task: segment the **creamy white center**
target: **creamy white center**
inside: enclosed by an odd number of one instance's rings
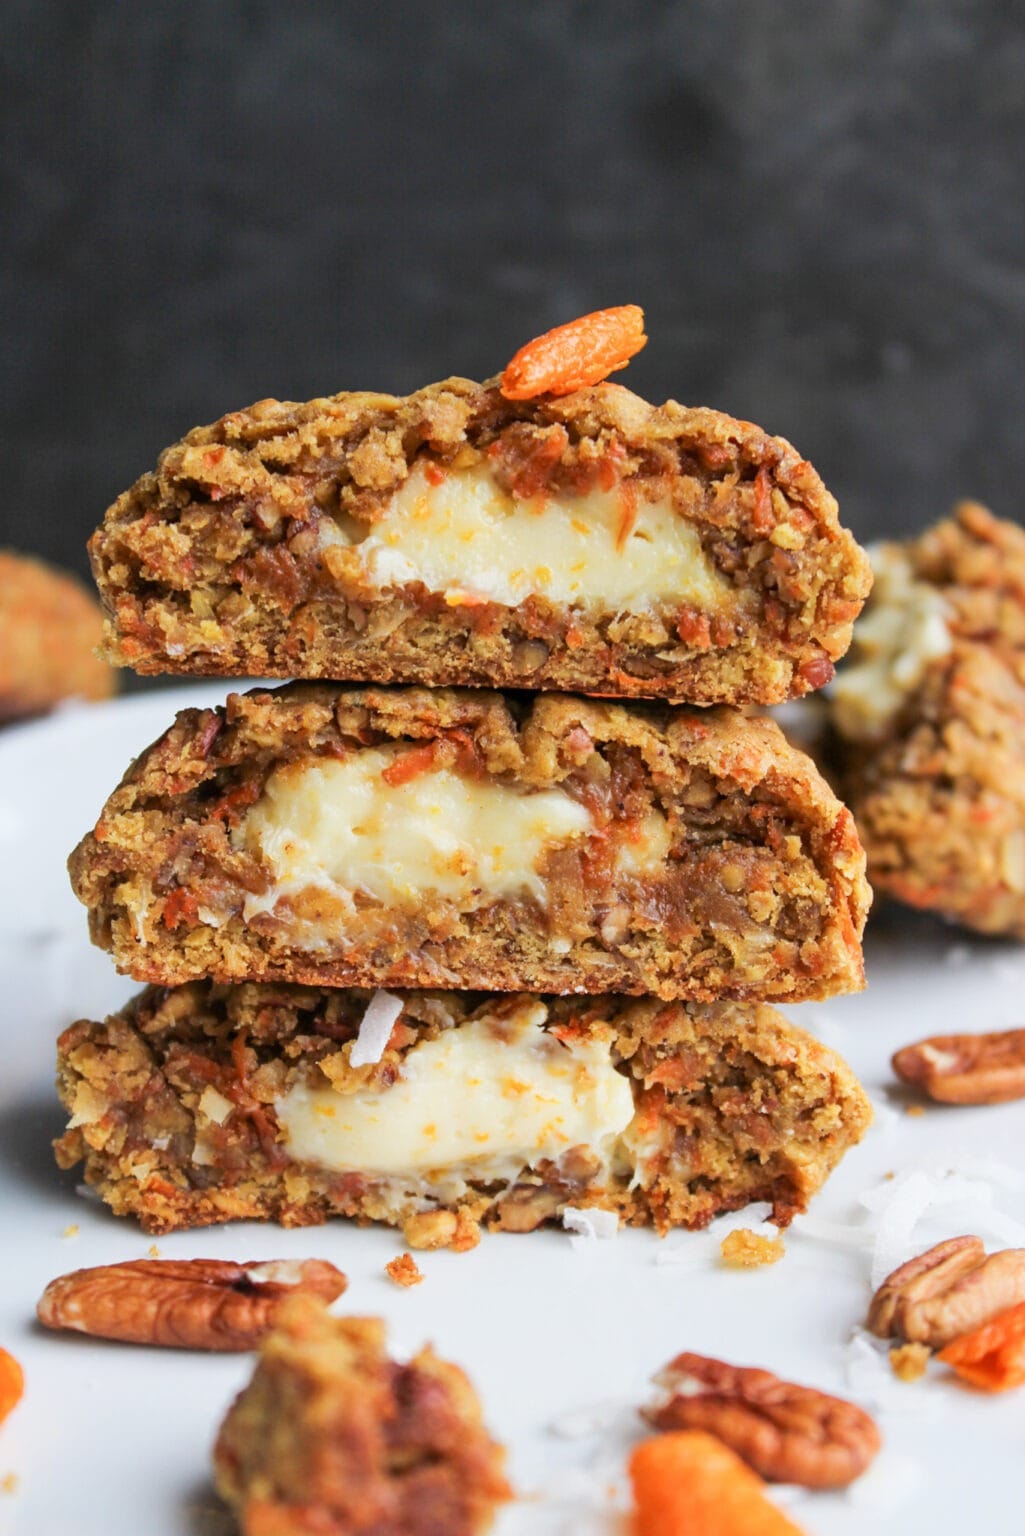
[[[564,1044],[543,1030],[547,1008],[533,1001],[500,1022],[480,1018],[416,1045],[403,1057],[400,1077],[390,1086],[343,1094],[327,1086],[296,1085],[276,1104],[276,1111],[290,1156],[325,1168],[384,1176],[422,1178],[434,1172],[491,1179],[513,1179],[526,1166],[557,1159],[571,1147],[586,1146],[606,1159],[634,1113],[630,1083],[611,1063],[608,1042],[587,1039]]]
[[[544,902],[546,889],[537,868],[545,851],[586,836],[593,826],[589,811],[561,789],[531,791],[491,780],[466,777],[447,767],[424,772],[404,783],[390,784],[382,775],[408,747],[359,750],[346,760],[325,759],[285,766],[271,773],[263,794],[245,818],[238,841],[269,864],[279,888],[294,890],[311,886],[349,893],[360,891],[384,903],[413,903],[429,889],[465,906],[528,894]]]
[[[622,489],[518,499],[503,491],[486,468],[452,472],[435,486],[417,464],[366,536],[353,524],[322,523],[321,544],[352,545],[351,557],[364,578],[380,588],[420,582],[455,605],[482,599],[513,607],[534,593],[568,605],[594,603],[613,609],[645,609],[658,600],[691,604],[708,611],[723,611],[731,599],[733,588],[704,552],[697,531],[666,501],[630,503]]]
[[[914,578],[907,558],[896,545],[882,544],[870,550],[875,578],[870,605],[855,625],[851,657],[840,671],[830,689],[835,723],[842,734],[852,740],[874,740],[882,737],[902,705],[922,680],[930,662],[949,653],[951,642],[943,596],[933,586]]]

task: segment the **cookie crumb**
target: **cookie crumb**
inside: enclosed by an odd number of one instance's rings
[[[903,1382],[911,1382],[919,1379],[925,1374],[932,1351],[925,1343],[911,1342],[899,1346],[892,1347],[889,1352],[890,1365],[894,1375]]]
[[[749,1229],[739,1228],[730,1233],[723,1239],[720,1250],[723,1263],[731,1267],[746,1268],[774,1264],[785,1255],[785,1247],[781,1237],[772,1238],[760,1235]]]
[[[160,1250],[156,1244],[151,1244],[146,1251],[149,1258],[156,1259],[160,1257]]]
[[[63,1238],[69,1240],[73,1239],[78,1236],[80,1228],[78,1223],[71,1223],[64,1228],[62,1235]]]
[[[909,1116],[919,1117],[925,1115],[925,1106],[913,1103],[906,1106],[905,1113]]]
[[[19,1484],[18,1474],[11,1472],[0,1478],[0,1492],[11,1495],[16,1494]]]
[[[425,1278],[409,1252],[404,1252],[386,1264],[385,1272],[392,1281],[403,1288],[408,1288],[418,1284]]]

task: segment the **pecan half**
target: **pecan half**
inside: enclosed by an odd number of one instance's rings
[[[348,1283],[344,1273],[322,1260],[247,1262],[196,1259],[183,1261],[139,1260],[75,1271],[50,1282],[37,1305],[37,1317],[46,1326],[131,1343],[220,1351],[245,1351],[255,1348],[272,1326],[277,1308],[285,1297],[301,1291],[332,1301],[344,1292]]]
[[[809,1488],[823,1489],[844,1487],[864,1472],[880,1448],[880,1433],[870,1416],[854,1404],[810,1388],[783,1381],[767,1370],[740,1367],[685,1351],[653,1379],[662,1390],[660,1399],[641,1414],[657,1430],[701,1429],[718,1437],[767,1481],[796,1483]]]
[[[902,1265],[883,1282],[871,1302],[866,1326],[880,1338],[894,1337],[939,1348],[1025,1299],[1025,1249],[1006,1250],[987,1256],[982,1240],[972,1235],[948,1239]]]
[[[987,1033],[935,1036],[907,1046],[894,1054],[891,1065],[897,1076],[939,1102],[955,1104],[995,1104],[1025,1097],[1025,1028]]]

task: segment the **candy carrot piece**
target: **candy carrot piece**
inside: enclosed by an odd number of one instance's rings
[[[18,1361],[4,1349],[0,1348],[0,1423],[4,1420],[22,1397],[24,1388],[24,1377],[22,1369]]]
[[[643,310],[634,304],[593,312],[549,331],[529,342],[516,353],[502,374],[500,392],[509,400],[528,400],[544,394],[561,396],[602,381],[611,373],[622,369],[646,344]]]
[[[382,772],[381,778],[392,787],[403,785],[428,772],[433,768],[437,754],[438,742],[432,741],[426,744],[415,747],[395,758]]]
[[[663,1434],[641,1442],[632,1453],[629,1464],[635,1504],[634,1536],[802,1536],[801,1531],[763,1494],[763,1481],[717,1438],[700,1431],[683,1431]]]
[[[990,1392],[1000,1392],[1025,1384],[1025,1301],[1001,1313],[976,1329],[955,1339],[937,1354],[937,1358],[950,1366],[963,1378],[975,1386]]]

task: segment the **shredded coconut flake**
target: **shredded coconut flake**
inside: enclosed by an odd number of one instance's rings
[[[847,1249],[868,1249],[874,1244],[874,1236],[871,1224],[843,1223],[801,1213],[793,1219],[792,1230],[803,1236],[829,1245]]]
[[[619,1218],[615,1212],[594,1208],[583,1209],[570,1206],[565,1206],[562,1212],[563,1226],[570,1232],[581,1238],[588,1244],[600,1239],[610,1239],[617,1236],[619,1227]]]
[[[951,1169],[930,1172],[918,1169],[863,1193],[859,1201],[878,1217],[872,1263],[871,1282],[874,1289],[916,1250],[915,1232],[922,1220],[934,1210],[943,1208],[945,1220],[958,1225],[964,1223],[964,1230],[999,1232],[1000,1237],[1020,1231],[1019,1223],[993,1210],[993,1187],[985,1181],[968,1179]],[[928,1242],[919,1242],[918,1248],[929,1246]]]
[[[572,1441],[585,1439],[601,1434],[618,1427],[626,1419],[632,1429],[636,1420],[636,1406],[619,1399],[610,1399],[592,1404],[588,1407],[569,1411],[559,1415],[550,1422],[549,1429],[556,1438]]]
[[[401,1014],[404,1005],[401,999],[383,990],[378,990],[373,995],[360,1024],[357,1036],[351,1047],[349,1060],[351,1066],[356,1067],[377,1063],[381,1060],[395,1023]]]
[[[217,1091],[212,1085],[208,1084],[201,1095],[198,1104],[199,1111],[216,1124],[221,1125],[229,1118],[235,1107],[231,1101]]]

